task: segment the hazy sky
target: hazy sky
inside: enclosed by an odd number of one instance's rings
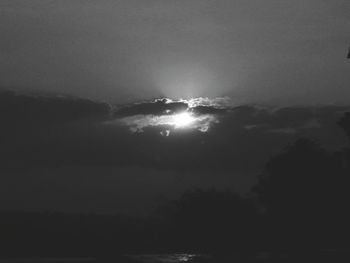
[[[198,96],[213,97],[227,95],[238,101],[249,101],[283,103],[320,103],[349,102],[350,92],[350,61],[345,60],[350,39],[350,1],[346,0],[214,0],[127,0],[73,1],[1,0],[0,5],[0,85],[4,87],[14,87],[66,93],[98,99],[122,102],[159,96],[181,97]]]

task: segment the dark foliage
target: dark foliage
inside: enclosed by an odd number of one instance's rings
[[[271,246],[279,246],[303,249],[318,248],[330,248],[349,247],[350,243],[348,239],[350,232],[349,220],[350,220],[349,209],[350,193],[348,189],[350,181],[350,160],[349,149],[345,149],[332,153],[323,149],[316,143],[308,139],[300,139],[287,148],[285,152],[274,157],[266,165],[264,171],[259,177],[259,183],[254,189],[266,210],[268,218]],[[349,124],[349,117],[347,113],[340,121],[341,126],[348,132]]]
[[[345,113],[343,117],[339,120],[338,124],[344,129],[346,133],[350,140],[350,112],[346,112],[348,113]]]
[[[350,247],[349,205],[350,197],[349,187],[350,179],[350,150],[345,148],[336,152],[329,152],[315,142],[308,139],[299,139],[267,163],[253,190],[255,197],[243,198],[229,191],[218,191],[214,189],[203,190],[197,189],[184,193],[181,198],[159,207],[150,218],[144,219],[121,216],[83,215],[74,215],[49,213],[1,212],[0,217],[0,238],[1,256],[37,256],[54,255],[85,256],[108,255],[121,253],[178,252],[190,251],[194,252],[217,253],[237,251],[241,253],[263,251],[317,251],[330,248],[342,249]],[[349,135],[350,116],[347,112],[339,123]]]

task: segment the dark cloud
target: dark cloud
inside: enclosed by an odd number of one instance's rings
[[[179,113],[184,111],[189,110],[195,114],[201,115],[202,114],[223,114],[227,112],[230,103],[227,98],[218,98],[213,100],[206,98],[199,98],[187,100],[173,100],[164,98],[162,99],[156,99],[152,101],[146,101],[138,103],[127,105],[122,105],[116,108],[114,112],[114,117],[118,118],[137,115],[166,115]]]
[[[6,91],[0,91],[0,117],[4,123],[15,123],[19,125],[38,125],[61,124],[67,122],[75,121],[83,119],[102,119],[107,117],[110,112],[110,106],[107,104],[93,101],[85,99],[81,99],[67,96],[44,96],[28,95],[4,90]]]
[[[178,102],[169,101],[168,99],[157,99],[153,101],[147,101],[140,103],[133,104],[126,106],[122,106],[116,109],[114,113],[115,117],[123,117],[137,115],[141,114],[144,115],[159,115],[172,114],[187,110],[189,105],[185,102],[176,101]]]
[[[214,114],[219,115],[227,113],[227,111],[230,109],[221,108],[217,108],[213,106],[209,106],[199,105],[192,108],[191,107],[191,112],[192,112],[199,115],[206,114]]]
[[[335,123],[348,108],[344,107],[324,107],[282,108],[247,106],[220,108],[212,106],[196,105],[192,107],[184,102],[171,102],[165,99],[120,107],[112,116],[109,105],[82,99],[62,97],[46,97],[22,95],[4,91],[0,96],[2,110],[1,115],[3,125],[4,145],[3,149],[11,149],[11,154],[5,158],[13,158],[17,161],[29,163],[84,165],[133,165],[161,169],[192,171],[205,170],[233,170],[246,168],[247,162],[256,156],[260,163],[284,145],[299,136],[316,136],[330,147],[340,147],[343,136],[326,136],[327,132],[343,134]],[[210,114],[217,115],[217,120],[206,133],[195,129],[181,129],[173,132],[167,138],[159,134],[163,127],[151,126],[145,127],[142,133],[134,134],[126,126],[114,121],[122,116],[130,117],[148,114],[167,114],[176,113],[189,108],[198,116]]]
[[[0,152],[1,162],[2,184],[8,186],[7,195],[11,197],[15,190],[20,189],[16,185],[29,179],[36,181],[36,175],[41,174],[36,188],[44,181],[52,187],[58,187],[55,193],[68,191],[70,182],[69,175],[86,183],[85,188],[77,187],[76,193],[68,193],[72,198],[82,193],[87,194],[89,188],[95,189],[94,180],[99,181],[97,194],[105,187],[102,182],[114,182],[120,184],[117,189],[122,189],[124,184],[134,196],[128,195],[131,203],[138,203],[134,200],[147,198],[149,207],[156,195],[168,196],[163,190],[172,188],[176,182],[173,195],[189,187],[198,185],[205,186],[215,185],[221,187],[236,188],[240,191],[248,191],[259,171],[271,156],[279,152],[287,145],[302,136],[314,138],[327,147],[334,148],[342,147],[347,141],[344,132],[338,127],[337,122],[348,108],[328,106],[324,107],[280,108],[243,105],[238,107],[228,107],[220,109],[214,107],[194,105],[194,109],[200,109],[195,114],[218,114],[218,122],[212,125],[207,132],[188,129],[180,129],[167,136],[161,136],[159,127],[151,126],[147,127],[140,133],[133,133],[125,125],[110,122],[119,116],[111,114],[109,105],[77,98],[17,95],[13,93],[1,93],[3,111],[1,111],[2,127],[8,127],[1,130],[1,147]],[[164,100],[160,101],[126,106],[129,114],[142,114],[151,108],[155,114],[162,114],[167,105]],[[133,190],[131,181],[117,178],[142,178],[142,181],[161,176],[162,172],[172,175],[165,180],[155,179],[149,184],[152,190],[148,191],[136,190],[142,184],[137,181]],[[102,203],[103,198],[111,198],[118,195],[111,194],[101,195],[97,203]],[[170,104],[170,108],[175,112],[181,104]],[[109,208],[105,210],[111,211],[113,202],[108,200]],[[69,206],[66,199],[65,204],[57,207]],[[110,178],[101,181],[101,176]],[[141,204],[139,209],[145,209]],[[32,179],[24,177],[30,175]],[[119,111],[124,111],[120,106]]]

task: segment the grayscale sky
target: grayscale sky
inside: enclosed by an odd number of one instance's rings
[[[346,103],[350,101],[350,61],[345,59],[350,39],[350,1],[346,0],[214,0],[127,0],[73,1],[1,0],[0,5],[0,86],[69,94],[95,99],[122,103],[134,100],[163,96],[178,98],[201,96],[216,97],[229,95],[234,101],[286,104]]]

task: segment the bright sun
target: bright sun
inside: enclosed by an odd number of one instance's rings
[[[172,117],[172,121],[174,124],[176,129],[177,128],[182,128],[186,127],[190,125],[195,121],[195,117],[193,117],[190,113],[186,112],[184,112],[182,113],[173,115]]]

